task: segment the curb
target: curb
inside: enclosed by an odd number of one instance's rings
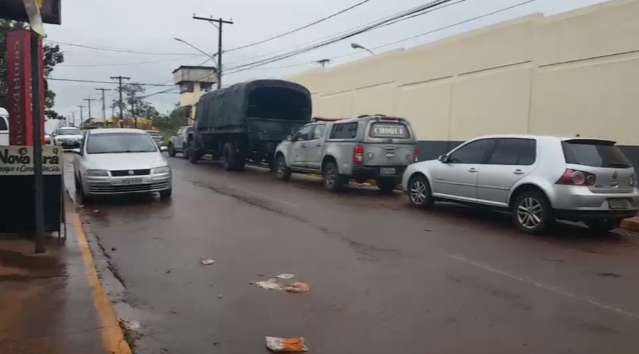
[[[621,227],[626,230],[630,231],[639,232],[639,216],[634,216],[636,217],[629,218],[622,221]]]
[[[93,302],[102,326],[101,332],[103,347],[106,353],[115,354],[132,354],[132,350],[120,325],[116,310],[111,301],[99,276],[93,253],[88,239],[86,230],[79,213],[75,202],[71,201],[72,203],[67,210],[71,220],[66,220],[70,227],[73,227],[73,231],[77,239],[85,266],[87,280],[91,288],[93,296]]]

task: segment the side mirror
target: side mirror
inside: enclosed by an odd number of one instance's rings
[[[448,155],[440,155],[438,158],[439,161],[443,163],[447,163],[449,162],[449,158]]]
[[[70,150],[68,150],[72,153],[78,155],[82,155],[81,150],[80,148],[75,148]]]
[[[291,141],[294,142],[298,141],[300,139],[300,135],[296,133],[297,134],[293,134],[291,137]]]

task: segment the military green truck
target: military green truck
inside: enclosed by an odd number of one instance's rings
[[[236,84],[227,88],[210,92],[201,97],[197,105],[193,136],[189,144],[189,161],[196,164],[204,155],[209,154],[215,159],[221,159],[226,170],[242,170],[247,163],[272,167],[275,149],[278,144],[294,131],[310,121],[312,112],[312,103],[310,93],[304,86],[283,80],[257,80]]]

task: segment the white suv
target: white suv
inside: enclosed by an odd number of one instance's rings
[[[491,206],[511,210],[515,224],[522,230],[529,233],[541,233],[556,219],[582,221],[596,231],[607,231],[617,227],[622,219],[636,215],[639,208],[639,191],[636,187],[636,174],[631,164],[614,142],[604,140],[521,135],[503,135],[476,138],[461,145],[439,159],[412,164],[405,171],[402,182],[403,189],[408,193],[411,204],[420,207],[430,206],[436,200],[446,200]]]

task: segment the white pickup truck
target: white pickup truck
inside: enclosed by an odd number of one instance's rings
[[[9,125],[7,116],[0,113],[0,146],[4,146],[9,145]]]

